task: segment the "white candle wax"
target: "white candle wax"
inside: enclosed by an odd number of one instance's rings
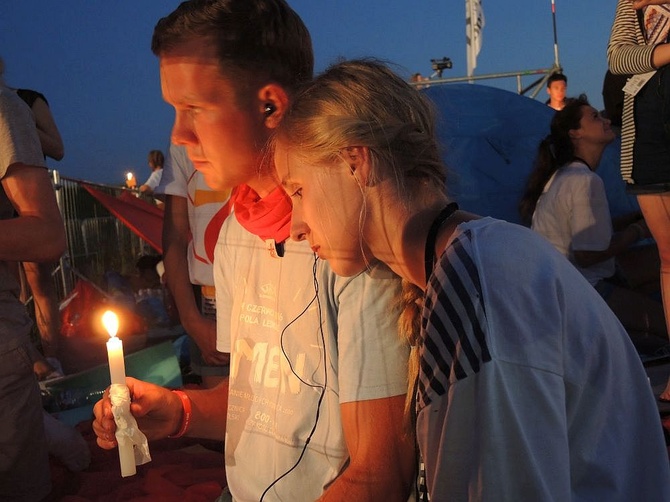
[[[107,350],[110,373],[111,384],[126,385],[125,366],[122,341],[115,336],[118,330],[118,317],[112,311],[106,311],[103,315],[103,323],[111,338],[107,342]],[[136,474],[136,466],[133,443],[124,440],[118,442],[120,466],[122,477],[132,476]],[[117,427],[119,427],[119,422],[115,416]],[[130,413],[128,408],[125,412]]]
[[[125,385],[126,383],[125,376],[125,368],[123,350],[122,341],[115,336],[111,336],[107,343],[107,351],[110,370],[110,375],[111,383]]]
[[[119,443],[118,447],[119,451],[119,458],[120,464],[121,476],[124,477],[134,476],[137,472],[134,448],[133,444],[127,443]]]

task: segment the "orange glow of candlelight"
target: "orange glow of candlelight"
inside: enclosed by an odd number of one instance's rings
[[[107,310],[102,317],[102,322],[110,337],[115,337],[118,331],[119,323],[118,317],[113,311]]]

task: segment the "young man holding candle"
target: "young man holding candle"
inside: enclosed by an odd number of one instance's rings
[[[19,299],[20,286],[17,280],[16,261],[44,262],[57,260],[65,249],[64,227],[44,160],[35,123],[28,106],[0,81],[0,218],[0,500],[23,501],[38,501],[48,495],[51,488],[50,474],[41,398],[31,359],[31,321],[24,306]]]
[[[159,22],[155,30],[151,49],[159,56],[163,96],[176,110],[172,141],[185,146],[193,163],[214,190],[234,189],[234,216],[225,220],[215,254],[218,350],[231,353],[230,377],[215,389],[177,393],[128,378],[133,403],[131,409],[149,439],[185,434],[195,437],[225,439],[225,464],[229,488],[234,500],[407,500],[412,482],[415,457],[413,443],[403,426],[408,348],[397,337],[397,306],[390,304],[400,288],[397,277],[376,264],[354,278],[337,278],[325,262],[318,261],[306,243],[288,242],[291,204],[280,185],[265,145],[273,129],[279,124],[294,90],[312,75],[313,59],[309,34],[300,19],[283,0],[190,0]],[[116,447],[108,398],[96,404],[94,427],[101,448]]]

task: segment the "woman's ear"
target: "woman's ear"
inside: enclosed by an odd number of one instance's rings
[[[368,147],[356,146],[343,149],[341,153],[343,158],[348,165],[352,175],[361,186],[373,186],[373,179],[370,161],[370,152]]]
[[[258,105],[259,111],[263,118],[266,127],[273,129],[277,127],[287,110],[289,103],[289,97],[287,91],[279,84],[272,83],[264,86],[258,91]]]

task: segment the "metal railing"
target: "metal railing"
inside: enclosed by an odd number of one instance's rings
[[[537,95],[544,87],[549,77],[553,74],[562,72],[562,67],[555,65],[547,68],[506,72],[498,73],[446,78],[432,76],[429,78],[415,82],[411,82],[411,84],[420,88],[435,85],[469,82],[472,83],[476,81],[506,78],[516,78],[517,94],[524,95],[531,90],[530,97],[534,99]],[[522,87],[522,77],[541,75],[532,84]]]
[[[64,222],[67,241],[67,249],[54,271],[54,279],[60,300],[66,297],[73,288],[77,278],[85,278],[104,289],[105,272],[114,271],[130,276],[135,270],[135,263],[140,255],[153,253],[149,245],[127,227],[80,185],[85,183],[109,195],[117,196],[127,188],[117,186],[95,183],[62,176],[54,170],[52,176],[57,200]]]

